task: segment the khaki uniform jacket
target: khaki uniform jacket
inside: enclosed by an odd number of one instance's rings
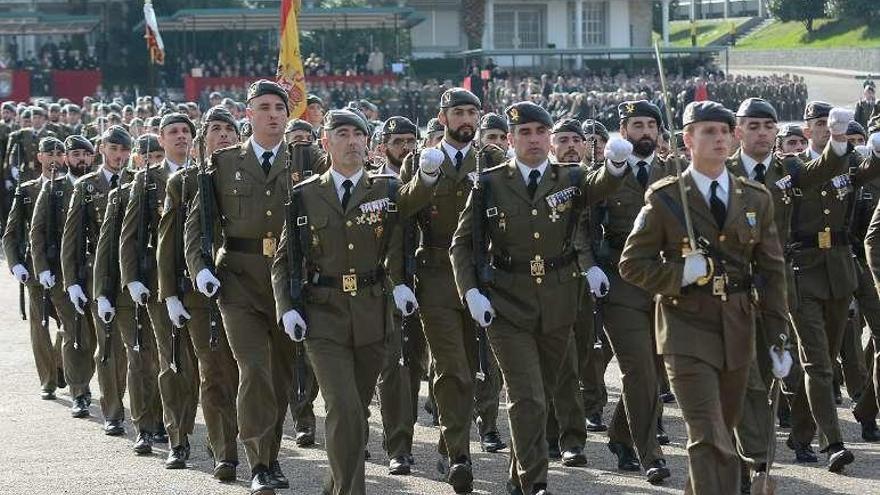
[[[186,306],[207,307],[208,299],[194,290],[192,279],[186,267],[183,242],[186,218],[192,212],[192,203],[198,189],[198,167],[191,165],[172,174],[166,184],[163,213],[158,225],[159,233],[157,255],[159,262],[158,285],[159,299],[163,301],[170,296],[178,296]],[[178,259],[180,259],[182,266],[178,266]]]
[[[120,242],[120,272],[123,286],[135,281],[140,281],[150,290],[151,299],[158,302],[158,271],[156,251],[158,244],[158,225],[164,209],[166,183],[171,172],[167,162],[151,166],[149,169],[137,171],[132,181],[129,200],[122,223]],[[145,223],[149,235],[144,246],[138,246],[138,232],[142,220],[140,216],[149,213],[149,221]],[[143,204],[149,200],[150,204]]]
[[[719,303],[720,297],[711,295],[712,284],[698,289],[694,283],[686,288],[681,287],[684,265],[683,250],[688,248],[688,237],[683,222],[659,195],[664,194],[680,207],[681,201],[676,177],[665,178],[649,187],[644,206],[625,245],[620,262],[620,275],[627,281],[657,296],[657,319],[656,332],[658,353],[693,356],[719,369],[733,370],[749,364],[754,356],[756,312],[761,311],[768,344],[778,342],[780,333],[787,333],[788,316],[784,259],[774,219],[773,199],[764,186],[741,177],[730,176],[727,216],[723,229],[718,228],[707,204],[688,171],[682,173],[688,189],[687,196],[695,232],[708,240],[724,261],[721,265],[732,282],[747,286],[752,278],[750,268],[763,286],[763,295],[756,307],[749,290],[730,292],[728,301]],[[718,309],[721,313],[722,326],[718,326]]]
[[[554,269],[546,266],[544,275],[532,275],[530,262],[571,256],[577,246],[587,245],[587,240],[568,238],[572,231],[585,237],[587,230],[569,228],[569,222],[578,222],[583,207],[601,200],[621,185],[627,174],[615,178],[602,167],[590,174],[584,169],[579,183],[572,184],[570,167],[550,162],[540,180],[533,199],[529,198],[526,184],[514,158],[483,173],[487,177],[491,201],[485,211],[477,210],[469,198],[453,237],[450,253],[457,290],[461,302],[468,290],[478,286],[474,262],[472,239],[473,222],[477,215],[486,215],[491,254],[495,261],[494,279],[487,294],[495,310],[512,324],[526,328],[534,328],[539,324],[544,333],[574,324],[583,290],[582,272],[596,263],[589,249],[578,249],[577,257]],[[498,258],[509,258],[512,265],[527,266],[527,270],[515,268],[510,271],[498,268]],[[565,197],[554,208],[549,204],[559,197]],[[574,192],[569,198],[566,192]]]
[[[47,214],[52,204],[50,200],[50,181],[46,182],[42,187],[36,202],[31,223],[30,237],[35,276],[44,271],[49,270],[56,278],[56,283],[63,285],[60,254],[63,232],[68,208],[74,189],[73,182],[68,174],[55,178],[54,185],[54,232],[47,232]]]
[[[110,190],[110,185],[102,169],[85,175],[75,182],[73,194],[68,210],[62,240],[61,252],[62,268],[65,288],[78,283],[86,294],[91,294],[93,277],[92,270],[94,265],[98,239],[107,204],[107,197]],[[86,242],[86,267],[79,267],[82,242]],[[86,217],[86,226],[84,232],[82,219]]]
[[[327,172],[297,185],[303,209],[298,216],[307,216],[309,233],[306,277],[310,278],[315,273],[334,278],[349,274],[368,275],[382,266],[390,284],[379,283],[348,293],[336,288],[311,284],[306,287],[305,307],[310,339],[327,339],[343,345],[358,347],[380,341],[385,337],[386,314],[382,309],[390,288],[401,283],[403,278],[402,248],[399,224],[390,220],[394,218],[392,197],[397,191],[400,183],[393,177],[364,173],[353,189],[347,209],[343,211],[331,174]],[[290,297],[288,243],[294,242],[285,226],[272,269],[272,278],[278,320],[294,306]],[[383,236],[388,236],[386,252],[382,252]]]
[[[36,160],[39,141],[44,137],[55,135],[45,126],[37,133],[32,127],[22,128],[12,132],[8,137],[5,156],[6,160],[6,167],[4,171],[4,177],[9,176],[9,171],[12,165],[17,162],[20,174],[19,181],[31,179],[39,175],[40,166]]]
[[[26,285],[33,287],[40,286],[37,277],[33,270],[29,235],[34,207],[42,185],[42,178],[40,177],[20,184],[17,189],[7,221],[3,235],[3,246],[7,262],[10,269],[19,263],[29,271],[29,277]],[[24,253],[20,249],[23,242],[25,247]]]
[[[122,228],[122,222],[129,199],[131,190],[131,178],[133,174],[128,173],[128,181],[108,193],[107,198],[107,205],[99,234],[93,271],[93,285],[92,296],[96,299],[100,296],[106,297],[114,306],[123,307],[133,307],[133,301],[128,297],[116,297],[123,293],[124,288],[121,282],[119,256],[120,235]]]
[[[454,162],[444,151],[444,161],[440,168],[440,175],[435,183],[429,187],[422,181],[418,169],[418,163],[413,163],[414,153],[406,157],[401,168],[400,212],[407,217],[416,216],[416,222],[421,235],[420,247],[416,250],[416,289],[420,306],[436,306],[461,310],[461,302],[457,294],[449,257],[449,248],[461,214],[473,185],[472,176],[476,169],[475,144],[464,157],[460,172],[456,171]],[[495,165],[505,160],[501,148],[493,147],[492,160]],[[441,142],[434,147],[444,150]],[[481,163],[482,171],[488,168],[485,163]]]
[[[814,188],[803,191],[797,215],[792,220],[792,242],[814,242],[812,246],[805,244],[794,252],[792,259],[797,271],[797,291],[801,297],[807,296],[823,299],[833,298],[838,299],[850,297],[858,285],[850,242],[850,211],[849,205],[854,190],[877,177],[880,172],[880,158],[873,157],[860,163],[860,159],[850,146],[843,169],[833,178]],[[815,239],[819,239],[820,233],[830,235],[834,241],[829,248],[816,247]],[[845,167],[852,167],[850,172]]]

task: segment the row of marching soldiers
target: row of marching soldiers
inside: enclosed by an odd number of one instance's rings
[[[417,128],[405,118],[389,118],[379,135],[387,163],[366,171],[369,123],[354,110],[332,110],[323,119],[320,144],[284,145],[289,95],[279,85],[262,79],[249,87],[247,115],[254,134],[240,144],[236,120],[222,108],[207,112],[199,129],[182,113],[163,116],[157,141],[165,157],[137,172],[124,166],[134,143],[122,127],[111,127],[101,136],[101,168],[86,174],[95,150],[79,136],[39,141],[40,176],[18,188],[3,240],[11,270],[30,295],[31,330],[44,397],[53,399],[61,361],[76,417],[89,415],[91,374],[98,372],[106,434],[123,434],[121,396],[128,382],[137,453],[146,454],[167,435],[169,468],[186,467],[197,402],[202,402],[215,478],[235,480],[238,440],[243,444],[251,471],[251,493],[268,494],[290,485],[278,461],[284,419],[294,393],[295,414],[315,440],[310,402],[320,388],[326,406],[327,493],[363,493],[367,410],[378,380],[382,408],[394,404],[383,394],[415,395],[422,372],[411,348],[417,311],[433,365],[433,394],[439,418],[438,469],[457,494],[473,491],[474,468],[469,444],[476,380],[500,371],[507,389],[512,437],[508,493],[548,495],[548,451],[556,445],[566,466],[585,465],[585,423],[578,383],[588,381],[581,352],[603,330],[622,370],[623,396],[609,428],[609,447],[622,471],[644,471],[647,482],[660,483],[671,475],[662,451],[660,388],[655,355],[660,354],[688,428],[688,494],[735,493],[770,469],[767,442],[773,432],[766,392],[785,378],[793,426],[789,443],[799,462],[816,462],[811,444],[818,428],[830,471],[839,471],[854,459],[844,444],[833,403],[831,361],[839,348],[849,303],[857,289],[866,316],[877,296],[868,274],[875,230],[867,228],[867,257],[853,259],[849,248],[866,222],[853,223],[853,212],[880,171],[880,135],[852,126],[852,113],[817,101],[806,106],[803,125],[778,129],[776,111],[763,99],[747,99],[735,113],[713,102],[694,102],[685,112],[683,141],[690,168],[677,180],[675,150],[661,150],[663,117],[647,100],[621,103],[621,138],[610,137],[598,122],[553,121],[545,109],[528,102],[514,103],[501,116],[481,116],[479,98],[458,87],[442,94],[437,140],[416,149]],[[402,424],[384,425],[387,442],[397,427],[405,437],[392,457],[391,473],[404,474],[412,461],[413,400]],[[687,179],[699,244],[686,233],[671,186]],[[861,397],[863,436],[876,431],[876,380]],[[594,329],[585,330],[584,286],[603,309]],[[48,339],[48,316],[56,316],[64,330],[60,359]],[[393,382],[398,354],[415,379]],[[719,176],[705,179],[706,163],[722,164]],[[137,149],[148,156],[153,146],[147,136]],[[501,441],[484,435],[484,447]]]

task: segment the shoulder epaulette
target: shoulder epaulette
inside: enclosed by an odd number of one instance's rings
[[[666,176],[656,181],[649,185],[646,195],[651,193],[662,188],[669,186],[676,183],[678,179],[678,176]]]
[[[736,180],[742,184],[759,190],[766,191],[766,187],[761,183],[747,178],[743,176],[736,176]]]
[[[482,174],[486,174],[505,169],[507,165],[506,163],[504,163],[485,169],[481,171]]]
[[[399,180],[397,176],[393,174],[371,173],[368,176],[372,179],[386,179]]]

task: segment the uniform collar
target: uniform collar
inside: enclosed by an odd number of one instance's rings
[[[330,169],[330,173],[334,183],[334,187],[337,193],[337,196],[341,199],[345,191],[342,183],[347,180],[351,181],[353,185],[351,189],[352,193],[363,175],[364,171],[363,166],[356,173],[349,177],[343,175],[331,167]]]
[[[445,138],[441,140],[441,144],[442,148],[449,158],[454,164],[455,157],[457,152],[461,152],[463,157],[467,155],[473,143],[469,143],[464,147],[459,150],[448,143]]]
[[[729,186],[729,177],[726,167],[722,169],[721,173],[718,177],[713,179],[698,171],[691,165],[688,169],[699,191],[708,203],[711,192],[711,185],[713,181],[717,181],[719,185],[719,189],[716,193],[722,201],[727,205],[727,201]]]
[[[270,159],[270,163],[274,163],[274,160],[278,155],[279,150],[283,142],[283,140],[278,143],[274,148],[270,149],[266,149],[259,145],[253,137],[251,137],[250,142],[256,156],[258,163],[262,163],[263,157],[262,158],[263,153],[270,150],[273,154]]]
[[[764,164],[765,168],[765,172],[768,170],[772,161],[772,152],[767,155],[763,160],[759,161],[746,154],[741,148],[740,158],[748,178],[754,180],[754,170],[757,164],[760,163]]]
[[[516,164],[522,176],[524,181],[528,184],[529,180],[529,174],[534,170],[538,170],[540,174],[538,180],[540,181],[544,174],[548,165],[548,161],[546,158],[538,167],[531,167],[522,163],[517,159],[515,159]]]
[[[647,171],[650,172],[651,168],[653,162],[656,154],[652,152],[649,156],[645,158],[640,158],[631,153],[627,158],[627,162],[631,169],[634,174],[638,172],[638,162],[646,162]]]

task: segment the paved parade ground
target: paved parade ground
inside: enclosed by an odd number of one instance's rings
[[[249,474],[245,465],[239,466],[237,484],[219,484],[210,475],[212,465],[204,446],[205,428],[201,416],[197,419],[189,470],[166,470],[163,466],[167,446],[156,446],[152,456],[138,457],[131,451],[135,433],[126,415],[126,437],[107,437],[101,430],[102,420],[97,401],[93,402],[90,419],[72,419],[69,414],[70,399],[65,390],[59,390],[57,401],[41,401],[25,322],[20,320],[17,304],[18,288],[11,276],[6,273],[5,260],[0,260],[0,385],[6,399],[0,402],[0,435],[5,441],[0,459],[0,494],[247,494]],[[586,448],[589,464],[587,468],[563,468],[559,462],[551,462],[550,487],[555,494],[622,494],[681,493],[686,473],[685,434],[679,408],[674,404],[666,406],[666,426],[673,442],[664,449],[673,476],[663,488],[648,485],[641,474],[621,474],[616,471],[616,459],[605,449],[605,434],[589,434]],[[880,445],[869,445],[860,441],[858,427],[848,410],[848,398],[839,410],[845,438],[857,459],[841,476],[826,472],[822,455],[819,464],[808,467],[793,465],[793,453],[784,446],[785,431],[778,431],[777,445],[780,481],[779,494],[815,494],[834,493],[867,494],[880,492]],[[435,472],[437,429],[430,426],[430,417],[419,407],[420,417],[415,431],[414,452],[416,463],[412,476],[394,477],[386,475],[387,459],[381,448],[381,424],[376,403],[371,408],[369,449],[373,458],[367,462],[367,489],[369,494],[452,494],[451,487],[437,481]],[[323,444],[323,423],[318,419],[317,447],[296,448],[292,423],[288,421],[281,449],[280,462],[293,487],[279,493],[318,494],[327,466]],[[503,493],[509,450],[496,454],[481,453],[473,431],[471,448],[474,453],[475,493]],[[616,402],[620,391],[620,374],[613,360],[606,376],[611,403]],[[503,439],[510,442],[503,397],[499,423]],[[323,419],[323,407],[320,396],[314,411]],[[97,379],[91,385],[96,400],[100,397]],[[610,419],[611,406],[605,408],[606,423]],[[426,384],[422,384],[422,403],[428,390]]]

